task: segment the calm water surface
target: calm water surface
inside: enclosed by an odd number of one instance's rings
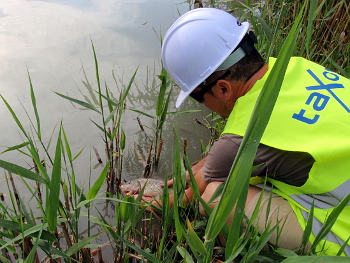
[[[93,111],[82,110],[68,101],[56,95],[54,91],[82,100],[91,98],[83,82],[87,82],[84,72],[93,88],[97,89],[91,39],[94,44],[98,59],[101,81],[106,82],[117,98],[119,93],[112,76],[112,70],[117,75],[119,87],[128,83],[135,70],[139,67],[135,84],[131,90],[127,106],[155,115],[155,103],[157,91],[145,88],[159,71],[160,59],[160,46],[159,35],[164,35],[167,29],[176,18],[189,9],[189,4],[174,0],[78,0],[74,1],[62,0],[0,0],[0,93],[13,108],[27,130],[31,129],[27,114],[35,121],[30,97],[28,76],[29,72],[34,88],[40,116],[44,141],[48,143],[52,135],[57,133],[58,126],[61,120],[65,127],[74,155],[84,148],[84,152],[74,163],[82,185],[90,175],[97,176],[101,170],[92,151],[93,145],[104,157],[104,147],[100,132],[89,119],[101,123],[101,119]],[[193,160],[199,158],[200,146],[197,133],[207,135],[207,131],[198,126],[193,129],[194,125],[191,120],[194,116],[185,115],[169,117],[164,133],[165,145],[161,161],[164,173],[170,171],[173,131],[174,127],[180,130],[180,136],[188,138]],[[131,144],[142,144],[143,137],[135,118],[139,116],[144,125],[152,125],[150,119],[127,110],[122,126],[127,136],[127,146],[123,174],[127,177],[138,176],[143,168],[135,154]],[[0,151],[5,151],[8,147],[20,144],[25,140],[3,102],[0,101],[1,122],[0,129]],[[29,161],[16,151],[0,154],[0,159],[6,160],[30,167]],[[188,101],[182,110],[188,108],[194,109],[198,106]],[[0,184],[0,193],[8,191],[5,184]],[[55,143],[55,135],[50,149],[53,150]],[[170,106],[174,107],[175,101]]]
[[[164,34],[173,21],[190,8],[183,0],[58,0],[0,0],[0,93],[13,108],[26,130],[32,130],[27,115],[35,122],[30,95],[28,76],[29,71],[35,92],[42,127],[43,141],[47,144],[52,139],[50,150],[53,154],[58,127],[62,120],[74,155],[84,149],[83,153],[74,163],[79,186],[86,188],[90,175],[93,181],[100,173],[102,168],[98,163],[92,148],[95,147],[104,158],[104,146],[100,131],[92,123],[90,118],[101,125],[101,118],[91,111],[81,109],[55,94],[54,91],[82,100],[92,99],[83,82],[89,82],[93,88],[97,89],[91,41],[93,41],[98,58],[101,81],[107,83],[116,98],[120,95],[112,76],[112,71],[117,75],[119,88],[128,83],[135,70],[139,67],[134,87],[133,85],[126,107],[143,111],[155,116],[155,102],[158,91],[150,89],[153,77],[160,72],[160,42],[158,36]],[[165,175],[171,172],[171,161],[173,134],[174,127],[178,130],[181,137],[188,139],[189,152],[193,161],[200,157],[200,138],[208,137],[208,131],[200,126],[194,124],[191,118],[202,118],[201,114],[193,115],[169,115],[163,134],[164,144],[161,160],[161,173]],[[123,178],[139,177],[143,168],[133,149],[133,143],[144,146],[145,138],[141,132],[136,119],[138,116],[145,126],[153,126],[152,121],[146,117],[128,110],[124,116],[122,126],[126,134],[127,145],[124,157]],[[9,147],[21,144],[25,139],[2,100],[0,100],[0,153]],[[0,159],[16,163],[27,168],[32,166],[31,160],[17,152],[13,151],[0,154]],[[24,202],[28,202],[35,212],[36,202],[27,191],[20,178],[16,176],[15,181]],[[105,216],[113,220],[113,204],[107,204],[102,201],[97,207]],[[0,179],[0,192],[8,196],[8,189],[4,178],[6,173],[0,168],[2,175]],[[87,220],[81,220],[79,224],[82,231],[81,235],[86,236]],[[181,110],[198,108],[191,101],[187,101]],[[92,234],[102,230],[96,226],[91,225]],[[102,236],[95,241],[101,244],[106,241]],[[175,97],[170,110],[174,111]],[[5,205],[10,202],[6,196]],[[41,150],[41,159],[45,156]]]

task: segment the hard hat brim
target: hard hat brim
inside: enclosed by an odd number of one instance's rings
[[[176,104],[176,108],[179,108],[181,105],[190,94],[193,90],[187,91],[189,92],[185,92],[182,90],[181,89],[180,93],[177,98]]]

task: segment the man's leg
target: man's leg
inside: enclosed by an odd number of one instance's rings
[[[216,190],[217,188],[222,182],[210,182],[207,186],[205,190],[202,195],[202,197],[205,202],[209,202],[209,201]],[[261,192],[261,189],[257,187],[253,186],[249,186],[247,198],[246,203],[246,207],[247,205],[255,195]],[[218,199],[208,205],[213,209],[219,200],[220,199]],[[202,207],[200,205],[200,211],[202,215],[205,215],[205,213]],[[231,213],[230,217],[229,217],[227,222],[231,222],[232,220],[233,213]]]
[[[261,189],[250,185],[249,188],[246,202],[245,213],[248,218],[251,218],[260,196],[262,195],[262,201],[259,210],[258,216],[254,221],[254,225],[261,234],[265,230],[268,223],[270,222],[270,229],[278,223],[279,225],[269,241],[273,244],[286,249],[295,249],[300,247],[303,233],[299,223],[291,207],[285,199],[275,194],[271,194],[268,190],[262,194]],[[208,202],[221,182],[210,182],[201,197],[207,202]],[[233,210],[227,221],[228,225],[230,225],[233,218],[234,212]],[[212,208],[215,207],[219,200],[218,199],[208,205]],[[206,214],[203,208],[200,205],[200,213],[205,216]],[[244,223],[244,227],[248,224]]]
[[[260,234],[264,231],[270,222],[270,229],[278,224],[276,229],[271,237],[269,241],[276,246],[292,250],[300,248],[303,234],[304,232],[301,227],[295,214],[287,200],[280,196],[269,191],[264,191],[264,193],[255,195],[246,206],[245,213],[248,218],[251,218],[260,197],[261,195],[261,202],[257,218],[253,221]],[[308,243],[305,252],[311,245]],[[296,253],[302,253],[301,250]]]

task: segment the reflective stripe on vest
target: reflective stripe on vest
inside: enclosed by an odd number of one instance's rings
[[[341,247],[346,243],[333,232],[331,230],[324,239],[324,240],[337,244]],[[315,218],[313,218],[312,227],[312,233],[316,236],[318,235],[323,225],[320,221]],[[350,255],[350,247],[347,243],[347,245],[345,245],[344,252],[346,255]],[[309,216],[309,213],[305,211],[301,210],[302,213],[304,217],[305,221],[307,221]],[[324,245],[325,249],[327,249],[327,245]],[[321,246],[323,246],[322,241],[320,245]]]
[[[333,208],[339,204],[349,192],[350,186],[350,179],[338,187],[331,191],[326,193],[318,194],[306,195],[308,194],[291,195],[289,196],[293,199],[298,203],[308,210],[310,210],[313,202],[315,208],[324,209],[328,209]],[[350,202],[346,205],[350,207]]]

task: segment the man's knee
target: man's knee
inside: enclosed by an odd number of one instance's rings
[[[201,197],[206,204],[208,204],[211,209],[213,209],[219,201],[220,197],[215,200],[211,202],[210,202],[212,197],[215,192],[217,188],[222,182],[212,182],[207,185],[207,186]],[[200,202],[199,207],[199,211],[201,215],[206,216],[207,216],[207,214],[202,204]]]

